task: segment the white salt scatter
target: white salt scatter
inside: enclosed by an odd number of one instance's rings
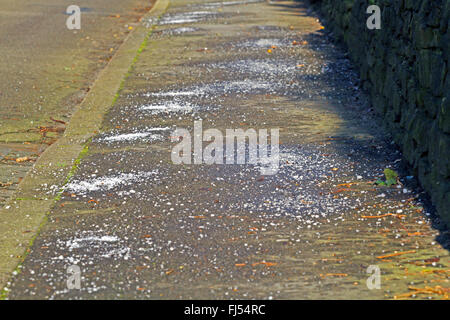
[[[191,91],[172,91],[166,92],[152,93],[148,93],[143,96],[167,96],[171,97],[180,96],[192,96],[199,95],[203,94],[203,92],[199,90],[195,90]]]
[[[100,177],[83,181],[75,180],[68,184],[65,189],[67,191],[79,194],[84,194],[90,192],[101,190],[110,190],[116,187],[126,185],[155,175],[157,172],[156,170],[149,172],[125,173],[103,177]]]
[[[155,113],[170,112],[190,112],[195,108],[199,108],[199,106],[195,106],[189,103],[167,102],[169,103],[161,104],[157,104],[145,105],[139,108],[140,110],[145,111],[150,111],[155,114]]]
[[[146,130],[148,131],[141,132],[127,133],[109,136],[102,138],[99,139],[99,141],[112,142],[118,142],[133,141],[141,139],[142,140],[152,141],[157,140],[163,140],[163,135],[156,133],[159,132],[170,130],[170,128],[166,127],[161,127],[159,128],[153,128]]]
[[[165,15],[159,22],[160,25],[175,24],[180,24],[196,22],[206,19],[212,16],[217,15],[216,13],[207,11],[198,11],[194,12],[188,12]]]
[[[120,239],[114,236],[100,236],[102,237],[94,236],[89,236],[87,237],[79,238],[75,238],[66,242],[66,245],[71,252],[72,249],[81,248],[87,246],[88,246],[94,242],[116,242]]]
[[[181,28],[171,29],[170,29],[166,31],[175,34],[180,34],[184,33],[193,32],[197,31],[198,29],[190,27],[179,27]]]
[[[209,94],[230,93],[251,93],[254,91],[265,89],[269,89],[272,87],[270,83],[257,81],[247,79],[242,81],[220,82],[215,83],[206,85],[198,88],[194,88],[190,90],[180,91],[173,91],[159,92],[147,93],[143,95],[149,97],[151,96],[160,97],[169,97],[192,96],[201,96]]]

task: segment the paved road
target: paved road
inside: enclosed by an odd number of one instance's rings
[[[302,2],[282,1],[239,1],[217,2],[172,0],[168,11],[162,18],[126,82],[116,103],[105,117],[102,133],[95,137],[75,176],[71,180],[31,249],[19,273],[8,287],[10,298],[132,299],[247,298],[276,299],[323,298],[373,299],[386,298],[443,298],[448,287],[449,254],[436,240],[439,232],[431,227],[431,219],[414,180],[402,170],[401,156],[374,118],[345,53],[331,43],[319,22]],[[172,129],[185,128],[192,132],[195,121],[201,121],[204,129],[263,129],[280,128],[280,161],[278,174],[262,176],[259,165],[173,164],[170,151],[176,144]],[[398,171],[402,185],[387,187],[374,185],[386,167]],[[381,288],[370,290],[366,284],[370,264],[379,267],[381,272]],[[81,289],[67,289],[68,267],[77,265],[81,272]]]
[[[0,206],[12,195],[18,183],[29,170],[38,156],[62,134],[65,125],[52,121],[51,117],[58,120],[67,121],[90,87],[100,71],[104,68],[126,36],[130,31],[127,27],[135,25],[152,3],[148,0],[101,0],[97,1],[23,0],[5,0],[0,3],[0,73],[2,77],[0,84]],[[66,8],[72,4],[76,4],[82,9],[81,29],[77,31],[68,30],[66,26]],[[48,131],[45,137],[38,127],[47,127]],[[24,161],[16,162],[16,158]]]

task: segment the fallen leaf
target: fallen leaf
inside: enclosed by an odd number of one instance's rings
[[[55,122],[60,123],[65,125],[66,123],[66,122],[61,120],[55,119],[52,117],[50,117],[51,120]]]
[[[408,233],[408,236],[420,236],[424,234],[420,232],[415,232],[413,233]]]
[[[408,298],[414,295],[421,294],[433,294],[442,295],[444,299],[448,299],[449,298],[450,288],[445,288],[441,286],[437,286],[433,287],[426,286],[425,288],[421,288],[409,286],[408,289],[413,291],[413,292],[402,294],[395,296],[394,295],[394,299]]]
[[[353,191],[353,190],[346,188],[341,188],[339,189],[338,189],[332,192],[333,194],[340,193],[346,191]]]
[[[349,275],[345,273],[328,273],[324,275],[322,274],[319,276],[323,277],[346,277]]]
[[[402,219],[407,216],[405,215],[394,214],[392,213],[388,213],[386,214],[371,216],[361,216],[361,218],[372,219],[380,218],[389,216],[393,216],[398,218],[401,219]]]
[[[340,184],[336,185],[339,187],[349,187],[353,185],[357,184],[359,183],[353,182],[352,183],[348,183]]]
[[[136,269],[137,271],[141,271],[148,268],[147,266],[137,266]]]
[[[15,159],[15,161],[19,163],[31,160],[29,157],[22,157]]]

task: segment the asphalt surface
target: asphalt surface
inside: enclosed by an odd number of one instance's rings
[[[103,131],[94,138],[76,173],[66,186],[62,197],[54,207],[24,262],[7,287],[8,297],[12,299],[92,299],[96,298],[117,299],[377,299],[407,298],[440,299],[448,297],[449,253],[442,246],[442,233],[413,177],[408,176],[402,165],[401,156],[371,111],[366,96],[358,89],[358,80],[344,51],[333,44],[313,13],[302,2],[282,1],[244,1],[210,2],[196,1],[172,1],[167,13],[162,17],[125,83],[115,104],[104,118]],[[262,176],[259,165],[246,164],[212,165],[201,164],[177,165],[171,161],[175,127],[192,131],[195,120],[202,120],[204,129],[263,129],[280,128],[280,161],[278,174]],[[391,187],[375,185],[386,167],[399,172],[399,183]],[[381,270],[381,288],[369,290],[367,268],[373,264]],[[81,289],[69,289],[67,268],[74,265],[81,269]],[[61,186],[44,186],[50,195]]]

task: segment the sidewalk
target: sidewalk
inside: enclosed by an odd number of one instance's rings
[[[69,4],[55,0],[37,1],[8,0],[0,2],[0,72],[2,76],[0,83],[0,208],[13,195],[19,183],[29,171],[39,156],[64,133],[65,125],[61,122],[68,122],[70,117],[84,98],[95,80],[111,59],[132,28],[149,9],[151,2],[147,0],[107,0],[90,1],[82,0],[75,2],[82,9],[80,30],[68,30],[65,23],[68,16],[64,13]]]
[[[434,239],[440,234],[426,217],[429,210],[420,199],[419,190],[402,168],[398,151],[378,126],[345,53],[335,47],[325,35],[322,26],[301,2],[171,0],[168,12],[157,22],[156,17],[142,23],[159,23],[135,63],[111,109],[106,113],[100,133],[93,138],[83,159],[48,216],[25,261],[7,289],[9,298],[84,299],[373,299],[409,298],[414,293],[420,298],[443,298],[448,285],[449,253]],[[277,175],[262,177],[257,165],[175,165],[170,158],[174,144],[171,133],[174,128],[185,128],[192,132],[195,120],[202,120],[203,129],[280,129],[280,166]],[[402,185],[387,187],[374,185],[386,167],[399,172]],[[370,290],[366,284],[370,265],[381,268],[381,289]],[[81,268],[81,288],[69,290],[67,268],[74,265]],[[60,189],[49,184],[47,192]]]
[[[141,46],[144,44],[152,29],[139,23],[134,26],[127,26],[127,29],[132,31],[108,63],[108,67],[100,72],[95,82],[90,88],[89,92],[76,109],[65,129],[64,135],[51,144],[37,159],[32,168],[20,183],[13,197],[9,198],[2,209],[0,206],[0,291],[5,286],[12,273],[20,270],[20,264],[24,259],[29,251],[27,248],[31,245],[40,229],[46,222],[46,217],[51,208],[60,196],[61,188],[77,168],[80,160],[88,148],[88,143],[94,134],[99,131],[102,117],[115,100],[116,95],[131,66],[139,54]],[[161,0],[156,3],[147,14],[147,17],[158,17],[164,11],[168,4],[168,0]],[[7,292],[7,288],[0,295],[1,299]],[[50,192],[48,186],[52,186]]]

